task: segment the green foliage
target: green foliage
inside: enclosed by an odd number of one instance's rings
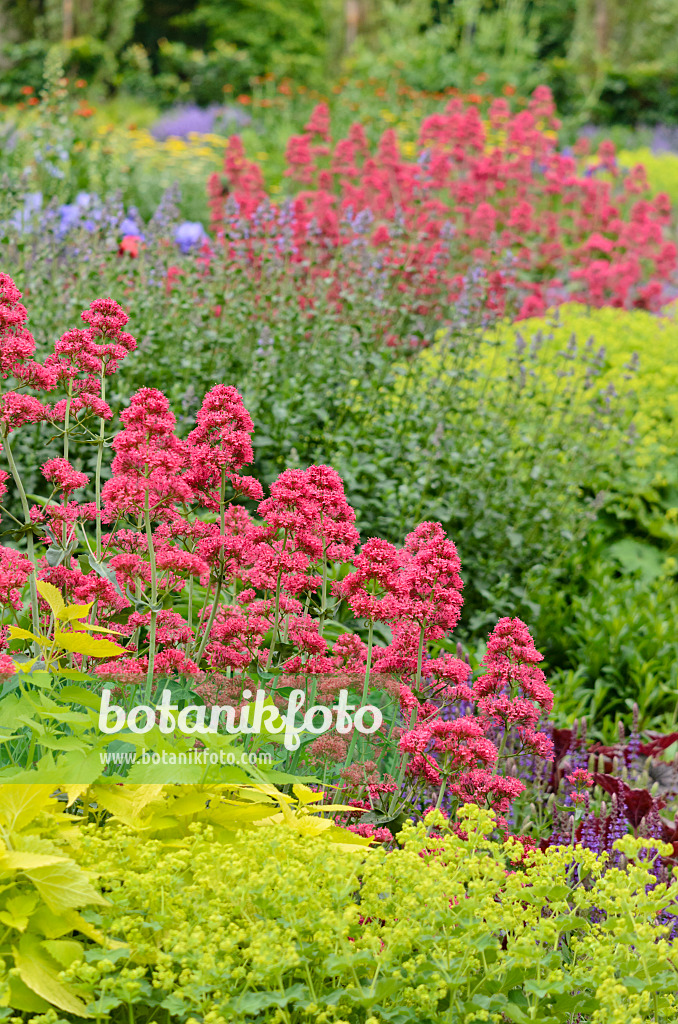
[[[159,42],[157,59],[158,73],[153,82],[158,102],[168,105],[186,97],[194,99],[201,104],[219,103],[224,99],[223,87],[228,84],[236,95],[247,90],[251,76],[255,73],[256,66],[248,52],[229,41],[217,39],[213,48],[208,51],[188,48],[184,43],[165,40]]]
[[[464,813],[465,838],[450,833],[440,815],[400,833],[401,850],[372,850],[365,860],[321,840],[301,840],[269,829],[223,847],[210,826],[189,824],[184,840],[145,839],[124,827],[85,830],[79,850],[80,865],[96,868],[110,902],[96,914],[99,927],[128,947],[128,958],[93,949],[66,970],[63,980],[87,989],[90,1013],[123,1021],[133,1006],[134,1019],[143,1022],[165,1012],[180,1019],[301,1024],[303,1020],[358,1024],[397,1022],[529,1021],[570,1022],[575,1011],[596,1024],[627,1024],[628,1020],[670,1022],[676,1015],[674,952],[656,915],[673,900],[664,885],[645,891],[654,880],[650,860],[638,856],[646,840],[627,839],[619,843],[631,865],[626,871],[612,868],[603,873],[604,860],[581,848],[553,848],[524,858],[520,844],[492,839],[493,817],[470,806]],[[442,836],[433,841],[427,834],[432,825]]]
[[[62,980],[61,972],[82,958],[86,950],[100,943],[109,945],[100,931],[82,917],[80,911],[87,906],[106,907],[107,901],[91,883],[95,872],[82,870],[73,857],[76,839],[73,833],[77,819],[66,813],[66,805],[50,797],[53,787],[48,785],[18,786],[0,786],[0,922],[4,929],[0,938],[0,1006],[23,1012],[40,1013],[52,1007],[77,1018],[89,1017],[81,986]]]
[[[678,437],[678,365],[675,358],[678,335],[675,307],[668,307],[662,317],[638,310],[631,312],[612,308],[590,309],[578,303],[561,306],[555,315],[527,320],[500,328],[497,336],[509,339],[541,340],[541,360],[544,372],[555,384],[557,369],[549,365],[568,344],[582,345],[592,338],[592,347],[598,354],[599,370],[598,385],[603,387],[612,385],[627,394],[634,410],[634,454],[622,473],[616,470],[610,476],[598,478],[597,484],[610,494],[605,511],[623,533],[634,533],[639,539],[648,540],[672,555],[678,543],[678,458],[675,448]],[[584,400],[584,392],[579,391],[575,399]]]
[[[674,208],[678,208],[678,154],[672,153],[654,153],[647,145],[639,148],[622,149],[618,153],[617,158],[620,166],[630,169],[639,164],[643,165],[646,171],[651,191],[655,193],[663,192],[668,195]],[[676,100],[676,117],[669,120],[678,120],[678,77],[675,84]],[[639,120],[642,115],[638,116],[635,120]]]
[[[585,717],[608,742],[615,742],[617,720],[627,721],[635,701],[640,708],[641,728],[673,731],[678,724],[678,644],[673,626],[678,610],[678,592],[674,577],[646,560],[651,576],[633,568],[627,557],[632,548],[625,541],[606,549],[600,539],[565,564],[567,587],[551,590],[534,625],[536,635],[545,638],[540,645],[550,666],[563,666],[558,672],[548,672],[549,681],[557,695],[556,708],[559,725],[569,725],[573,717]],[[611,558],[617,552],[627,565]]]
[[[458,545],[466,578],[464,628],[483,634],[492,617],[513,612],[532,622],[538,609],[523,598],[536,593],[530,574],[557,563],[587,530],[598,488],[580,492],[581,483],[618,471],[627,414],[619,401],[606,408],[605,386],[622,375],[609,367],[600,381],[593,354],[580,344],[577,359],[543,360],[537,352],[517,359],[514,336],[485,337],[472,322],[453,325],[435,354],[397,358],[381,342],[390,322],[401,337],[434,341],[440,326],[434,318],[403,312],[396,289],[379,295],[368,279],[357,281],[351,302],[339,316],[324,279],[302,283],[313,294],[313,318],[300,308],[286,275],[267,274],[267,306],[255,295],[256,283],[234,271],[226,281],[197,272],[194,262],[171,255],[183,272],[171,293],[142,283],[163,273],[156,255],[142,253],[136,261],[79,263],[66,295],[50,263],[36,252],[19,256],[18,286],[43,296],[30,327],[44,349],[76,319],[79,311],[97,293],[120,294],[123,287],[134,287],[134,329],[141,347],[112,380],[109,400],[119,408],[139,386],[161,387],[188,424],[202,394],[216,379],[239,386],[254,422],[255,473],[267,485],[286,467],[327,462],[343,476],[363,536],[378,535],[397,542],[424,517],[440,521]],[[32,473],[47,456],[28,431],[22,433],[17,457]],[[570,397],[588,378],[596,383],[579,406]],[[257,335],[252,334],[252,310],[257,309]],[[219,306],[229,312],[217,318],[212,311]]]
[[[195,9],[172,19],[178,28],[198,29],[206,31],[208,48],[221,42],[246,53],[251,70],[254,75],[273,74],[276,78],[289,77],[309,85],[318,85],[324,81],[329,54],[329,37],[341,8],[336,0],[232,0],[226,3],[213,0],[202,0]]]
[[[542,79],[537,63],[537,21],[529,15],[524,0],[499,0],[490,10],[479,0],[460,0],[442,10],[436,18],[430,0],[409,0],[405,4],[387,0],[380,5],[377,37],[370,46],[362,40],[350,57],[349,67],[360,74],[381,79],[391,77],[395,71],[413,88],[436,92],[451,86],[472,91],[480,74],[484,83],[483,88],[496,94],[507,84],[529,93]]]

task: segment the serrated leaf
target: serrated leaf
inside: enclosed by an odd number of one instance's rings
[[[55,618],[56,619],[65,606],[65,602],[59,590],[52,584],[46,581],[41,580],[37,580],[36,585],[38,592],[48,604]]]
[[[39,891],[50,909],[56,912],[69,909],[75,909],[88,904],[108,905],[108,901],[95,890],[82,870],[72,861],[62,859],[62,863],[54,863],[23,870]]]
[[[27,934],[22,937],[19,948],[15,953],[15,960],[21,980],[25,985],[39,996],[60,1009],[80,1017],[89,1017],[85,1004],[59,980],[59,973],[62,968],[49,954],[35,935]]]
[[[28,851],[8,851],[0,856],[0,872],[17,871],[27,872],[51,867],[68,862],[67,858],[54,855],[35,853]]]
[[[36,642],[42,646],[47,646],[50,642],[46,637],[38,636],[26,629],[13,625],[9,625],[8,628],[10,640],[19,639],[29,639]]]
[[[61,611],[57,617],[61,621],[70,621],[85,618],[89,613],[94,602],[90,602],[87,604],[65,606]]]
[[[56,693],[54,695],[55,700],[78,704],[92,709],[98,712],[101,706],[101,700],[100,696],[82,687],[72,686],[66,686]]]
[[[52,805],[51,794],[53,786],[42,784],[19,786],[5,784],[0,787],[0,821],[4,822],[10,831],[17,831],[34,820],[41,811]]]
[[[319,793],[315,792],[305,785],[295,784],[293,787],[293,792],[301,804],[305,805],[322,800],[324,796],[323,792]]]
[[[84,622],[74,621],[73,626],[74,630],[104,633],[124,636],[125,634],[116,630]]]
[[[38,660],[37,658],[34,658],[23,662],[17,660],[13,662],[17,672],[25,673],[29,673]]]
[[[113,657],[125,653],[125,648],[121,647],[113,642],[105,639],[98,639],[82,633],[66,633],[56,632],[55,641],[58,646],[67,651],[93,657]]]

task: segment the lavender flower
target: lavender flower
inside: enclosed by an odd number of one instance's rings
[[[185,221],[177,227],[174,235],[174,239],[183,253],[188,253],[193,247],[200,246],[209,239],[201,222],[191,222]]]

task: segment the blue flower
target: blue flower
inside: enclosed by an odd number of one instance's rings
[[[199,246],[206,242],[208,237],[201,222],[184,222],[177,227],[175,232],[174,239],[179,246],[182,252],[187,253],[195,246]]]
[[[125,236],[132,235],[144,239],[144,235],[135,220],[128,216],[126,216],[119,225],[119,231],[121,235]]]

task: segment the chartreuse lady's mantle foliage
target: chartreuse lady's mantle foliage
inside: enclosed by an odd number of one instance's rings
[[[272,829],[225,846],[212,826],[195,823],[178,836],[173,821],[149,839],[112,819],[102,828],[86,826],[72,852],[79,871],[94,875],[104,896],[82,915],[110,938],[106,946],[92,939],[71,950],[59,982],[82,1002],[89,1017],[116,1022],[162,1020],[254,1024],[340,1024],[469,1024],[515,1022],[614,1024],[676,1021],[676,953],[656,915],[672,901],[664,885],[645,892],[654,881],[652,857],[668,852],[664,844],[628,838],[617,843],[628,863],[623,870],[579,846],[528,853],[516,840],[497,841],[492,814],[467,806],[460,817],[461,832],[451,831],[440,812],[433,812],[418,826],[406,826],[395,851],[371,850],[358,857],[317,839],[299,839]],[[62,1019],[72,1020],[76,1012],[52,1000]]]

